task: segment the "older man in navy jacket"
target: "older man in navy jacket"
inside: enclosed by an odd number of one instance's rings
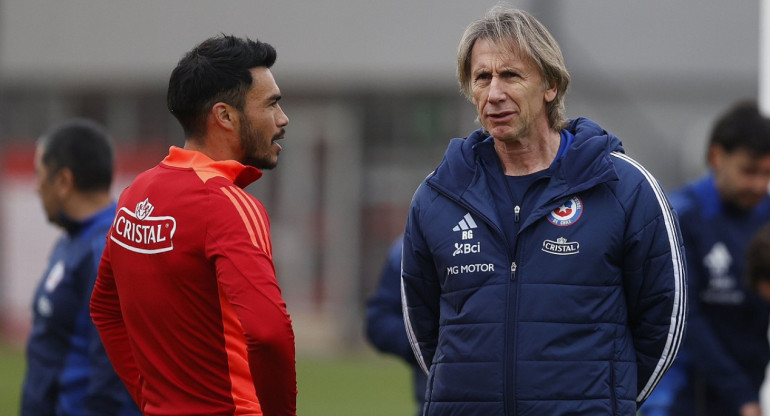
[[[640,164],[625,155],[619,139],[588,119],[564,120],[563,100],[570,80],[559,47],[543,25],[526,12],[498,7],[466,29],[458,53],[458,74],[462,90],[476,107],[482,128],[463,139],[452,140],[440,165],[418,188],[411,205],[403,246],[402,287],[407,328],[418,360],[429,376],[424,415],[624,415],[633,416],[675,359],[683,336],[686,310],[686,275],[678,221],[657,181]]]

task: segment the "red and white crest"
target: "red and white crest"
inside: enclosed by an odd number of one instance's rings
[[[577,196],[573,196],[548,214],[547,217],[548,221],[557,226],[564,227],[571,225],[578,221],[582,215],[583,211],[583,207],[582,200]]]

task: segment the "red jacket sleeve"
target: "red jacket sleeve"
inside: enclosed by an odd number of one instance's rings
[[[232,305],[243,328],[248,356],[249,366],[260,405],[265,416],[282,415],[296,415],[296,382],[294,336],[291,322],[277,282],[273,262],[267,213],[255,198],[235,186],[217,188],[212,195],[212,210],[208,215],[207,255],[214,259],[219,283],[225,297]]]
[[[119,299],[110,261],[110,241],[108,240],[99,265],[97,278],[91,298],[90,305],[91,316],[98,331],[107,354],[116,372],[126,386],[133,399],[141,409],[140,375],[130,346],[127,332],[121,311]]]

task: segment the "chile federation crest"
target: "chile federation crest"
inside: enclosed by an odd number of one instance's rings
[[[548,221],[554,225],[561,227],[570,226],[579,220],[583,212],[583,207],[582,200],[577,196],[573,196],[548,214],[547,217]]]

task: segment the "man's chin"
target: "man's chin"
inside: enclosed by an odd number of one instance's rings
[[[741,209],[746,211],[750,211],[760,203],[761,203],[764,197],[746,196],[742,198],[738,198],[735,200],[731,201],[734,206]]]
[[[258,159],[253,159],[245,161],[245,165],[254,167],[261,170],[270,170],[276,167],[278,163],[278,159],[276,155],[276,157],[272,159],[264,159],[266,158]]]

